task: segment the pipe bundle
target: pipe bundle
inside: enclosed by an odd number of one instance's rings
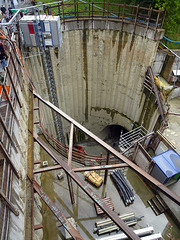
[[[135,199],[134,194],[130,187],[129,186],[127,181],[121,171],[122,170],[117,169],[113,171],[112,170],[111,177],[112,179],[115,184],[118,191],[121,197],[124,202],[125,205],[127,205],[131,204],[134,200]]]
[[[119,231],[119,227],[109,218],[95,222],[96,228],[94,228],[94,233],[96,233],[96,231],[98,235],[109,233],[113,231]],[[138,219],[139,218],[135,218],[135,214],[133,213],[127,213],[129,214],[125,214],[120,216],[121,220],[123,220],[128,226],[132,226],[136,224]]]

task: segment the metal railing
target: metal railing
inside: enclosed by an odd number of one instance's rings
[[[18,9],[14,15],[9,22],[1,22],[0,26],[10,37],[16,29],[19,34],[19,27],[18,22],[21,17],[25,14],[30,11],[32,15],[32,10],[37,10],[46,14],[51,15],[59,15],[65,30],[65,23],[71,21],[77,21],[78,24],[79,21],[90,20],[94,21],[94,20],[98,19],[106,21],[112,21],[121,22],[122,24],[121,29],[124,23],[128,23],[133,24],[134,32],[137,26],[144,27],[147,34],[148,29],[151,29],[155,31],[154,38],[156,35],[157,30],[163,27],[165,16],[165,10],[159,10],[151,8],[148,8],[137,5],[120,4],[114,3],[111,0],[99,2],[95,2],[90,0],[88,2],[81,0],[78,1],[74,0],[69,1],[63,0],[63,1],[41,4]]]
[[[157,30],[157,28],[162,28],[165,16],[165,10],[159,10],[150,8],[142,7],[138,5],[137,6],[125,4],[120,4],[114,3],[110,0],[106,2],[105,1],[99,2],[89,1],[85,1],[79,0],[81,1],[72,0],[71,2],[63,1],[50,5],[44,7],[44,12],[49,15],[52,14],[59,15],[63,23],[74,20],[79,21],[87,19],[95,20],[101,18],[101,20],[105,20],[118,21],[132,23],[134,24],[134,27],[139,25],[148,29],[152,29]]]
[[[128,148],[135,142],[140,139],[144,136],[148,134],[148,131],[142,126],[140,126],[124,134],[121,134],[120,137],[119,142],[119,146],[120,152],[122,152],[126,150]]]

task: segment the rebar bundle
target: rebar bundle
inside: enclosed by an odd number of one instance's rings
[[[131,204],[134,200],[135,199],[133,191],[130,187],[127,181],[121,171],[122,170],[117,169],[115,170],[111,173],[111,175],[112,179],[115,184],[118,191],[125,205],[127,205]]]

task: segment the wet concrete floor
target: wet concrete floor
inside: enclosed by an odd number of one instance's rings
[[[98,189],[89,183],[88,184],[100,197],[104,197],[106,195],[111,197],[113,201],[116,213],[122,214],[134,212],[136,217],[142,217],[132,229],[137,229],[147,227],[147,225],[154,227],[154,232],[162,234],[163,239],[168,240],[166,239],[178,240],[180,236],[180,231],[178,228],[167,214],[162,214],[157,217],[147,202],[147,201],[151,199],[154,195],[150,189],[142,180],[139,176],[130,169],[124,168],[122,171],[128,180],[135,193],[135,201],[129,207],[125,206],[118,193],[109,175],[108,180],[106,185],[102,185]],[[93,202],[74,181],[73,184],[75,199],[75,205],[71,204],[66,175],[65,174],[62,180],[57,180],[57,175],[61,170],[54,170],[54,171],[43,173],[41,179],[42,183],[41,183],[44,190],[67,218],[73,217],[77,223],[77,228],[80,234],[85,240],[98,238],[97,234],[93,232],[95,226],[95,222],[103,218],[97,215]],[[43,240],[55,240],[64,239],[64,231],[63,227],[57,227],[59,223],[46,205],[43,203],[42,213],[43,211],[43,227],[44,233]],[[41,159],[48,161],[49,166],[53,164],[53,160],[47,153],[42,150],[41,153]],[[102,177],[104,177],[104,171],[96,171]],[[77,173],[83,180],[84,178],[83,173]],[[77,167],[80,165],[73,162],[72,167]],[[109,236],[109,234],[98,236],[101,238],[105,236]],[[112,231],[112,235],[116,233]]]

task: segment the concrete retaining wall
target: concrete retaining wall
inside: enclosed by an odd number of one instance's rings
[[[61,109],[96,134],[108,125],[114,124],[118,124],[129,130],[136,124],[141,124],[142,121],[146,121],[141,115],[146,97],[143,93],[143,80],[148,66],[152,65],[158,44],[158,40],[163,37],[163,31],[157,32],[156,37],[153,30],[148,30],[144,28],[136,27],[134,30],[134,25],[129,23],[122,26],[122,23],[99,21],[84,21],[78,23],[74,22],[66,23],[63,33],[63,43],[61,49],[55,48],[51,48],[51,54],[59,104]],[[63,122],[64,132],[69,127],[69,123]],[[34,57],[28,60],[34,62]],[[141,116],[141,122],[139,121]]]

